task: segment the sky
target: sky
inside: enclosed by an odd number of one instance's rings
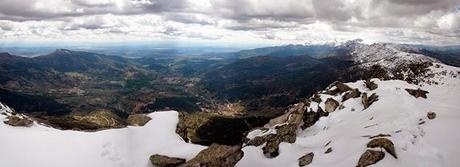
[[[359,38],[368,43],[379,42],[387,42],[417,44],[434,44],[439,45],[460,44],[460,0],[0,0],[0,42],[23,41],[46,42],[105,42],[128,41],[182,41],[199,43],[276,44],[309,43],[320,43],[339,42]]]

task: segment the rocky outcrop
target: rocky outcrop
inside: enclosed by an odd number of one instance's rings
[[[227,145],[237,145],[242,144],[245,138],[246,132],[256,127],[260,127],[266,124],[270,120],[265,117],[249,116],[233,117],[222,115],[218,113],[196,112],[191,114],[183,113],[179,113],[179,122],[177,126],[176,131],[184,140],[189,141],[196,144],[206,145],[210,145],[213,143],[217,143]]]
[[[436,113],[434,112],[428,112],[427,114],[427,118],[430,119],[435,119],[436,117]]]
[[[49,118],[48,121],[50,125],[56,128],[64,129],[83,130],[98,130],[114,128],[122,128],[127,126],[125,121],[115,114],[108,110],[98,110],[85,115],[79,115],[75,114],[62,117],[53,118]]]
[[[157,167],[175,167],[179,165],[183,164],[187,161],[185,159],[170,157],[162,155],[157,154],[150,156],[150,158],[149,158],[152,164]]]
[[[386,138],[378,138],[371,140],[367,145],[367,147],[371,148],[375,148],[379,147],[380,148],[384,148],[386,152],[387,152],[393,156],[394,158],[398,158],[397,157],[395,150],[394,145],[392,141]]]
[[[370,90],[374,90],[378,88],[378,85],[376,84],[372,81],[371,82],[369,78],[368,80],[365,80],[364,83],[366,87]]]
[[[335,111],[338,106],[339,106],[339,102],[338,102],[332,98],[328,98],[325,102],[325,111],[329,113]]]
[[[305,111],[303,117],[303,124],[301,126],[302,129],[305,129],[313,125],[318,121],[320,117],[327,116],[328,116],[329,113],[328,112],[324,112],[319,106],[318,109],[316,112],[312,111]]]
[[[362,103],[364,107],[364,109],[367,109],[370,105],[376,101],[378,101],[378,95],[377,95],[374,93],[370,96],[368,98],[367,93],[362,93]]]
[[[361,92],[357,89],[352,89],[352,90],[346,93],[342,96],[342,102],[344,102],[349,99],[352,98],[356,98],[361,96]]]
[[[232,167],[242,158],[244,153],[242,151],[240,146],[229,146],[216,144],[212,144],[212,145],[198,153],[198,155],[194,158],[188,161],[184,164],[180,165],[180,167],[213,167],[217,166],[222,167]]]
[[[357,167],[365,167],[376,163],[381,160],[385,157],[385,155],[382,151],[366,150],[361,156],[358,162],[358,163]]]
[[[196,131],[199,127],[203,125],[207,122],[211,120],[213,118],[217,116],[216,114],[200,112],[190,114],[182,112],[179,112],[179,121],[177,125],[176,132],[178,134],[187,142],[190,140],[193,143],[201,143],[204,141],[197,135]]]
[[[148,122],[152,119],[151,118],[143,114],[132,114],[134,115],[129,115],[127,121],[128,125],[135,126],[143,126]]]
[[[6,124],[13,126],[17,126],[28,127],[32,126],[33,122],[32,120],[24,116],[10,115],[12,116],[8,116],[4,122]]]
[[[321,103],[322,100],[321,99],[319,95],[318,94],[314,94],[310,99],[312,101],[317,103]]]
[[[430,92],[421,89],[419,88],[417,89],[405,89],[408,93],[417,98],[421,97],[426,99],[427,97],[426,93],[427,94]]]
[[[309,164],[313,161],[314,155],[314,153],[312,152],[309,153],[299,158],[298,161],[299,166],[301,167],[305,166]]]
[[[287,117],[282,116],[278,118],[275,118],[276,122],[280,124],[273,126],[277,133],[273,133],[261,136],[257,136],[247,142],[248,145],[254,145],[258,146],[266,143],[262,149],[265,156],[271,158],[278,156],[279,152],[279,144],[282,142],[294,143],[296,140],[296,133],[298,128],[302,126],[301,124],[304,117],[306,107],[305,103],[302,102],[289,108],[287,114],[285,114]],[[279,120],[284,120],[284,122],[280,122]],[[286,118],[285,120],[280,118]]]
[[[351,90],[351,88],[345,84],[340,82],[335,82],[328,87],[335,87],[335,89],[330,90],[329,88],[325,93],[325,94],[332,95],[336,95],[340,93],[343,93],[347,91]]]

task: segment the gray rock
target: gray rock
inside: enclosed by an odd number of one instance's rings
[[[339,106],[339,102],[338,102],[335,100],[331,98],[328,98],[325,103],[325,111],[329,113],[335,111],[338,106]]]
[[[29,127],[33,124],[33,121],[28,118],[23,116],[21,117],[20,117],[16,115],[12,115],[14,116],[9,116],[5,119],[7,119],[4,123],[12,126],[16,126]]]
[[[344,102],[349,99],[352,98],[356,98],[361,96],[361,92],[357,89],[352,89],[352,90],[344,94],[342,98],[342,102]]]
[[[382,151],[366,150],[361,156],[358,162],[358,163],[357,167],[365,167],[376,163],[381,160],[385,157],[385,155]]]
[[[383,148],[390,154],[395,158],[397,158],[397,156],[395,150],[394,145],[392,141],[386,138],[376,138],[372,140],[367,144],[367,147],[372,148],[376,148],[378,147]]]
[[[434,112],[428,112],[427,114],[427,118],[430,119],[435,119],[436,117],[436,113]]]
[[[364,83],[366,87],[370,90],[374,90],[378,88],[378,85],[374,83],[374,82],[369,80],[365,80]]]
[[[370,96],[368,98],[367,93],[362,93],[362,103],[364,107],[364,109],[367,109],[370,105],[376,101],[378,101],[378,95],[377,95],[374,93]]]
[[[198,153],[198,155],[194,158],[184,164],[180,165],[180,167],[218,167],[216,166],[223,167],[233,167],[243,156],[243,151],[241,151],[241,147],[239,146],[229,146],[216,144],[212,144],[212,145]]]
[[[314,153],[312,152],[309,153],[303,156],[298,159],[299,165],[301,167],[305,166],[309,164],[313,161],[314,155]]]
[[[426,99],[427,97],[426,93],[427,94],[430,92],[421,89],[419,88],[417,89],[405,89],[408,93],[417,98],[421,97]]]
[[[186,160],[185,159],[169,157],[167,156],[155,154],[155,155],[150,156],[150,160],[153,165],[159,167],[175,167],[182,164],[186,162]]]

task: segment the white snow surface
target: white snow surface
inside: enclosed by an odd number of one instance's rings
[[[372,80],[379,85],[377,89],[371,91],[365,88],[363,80],[346,84],[353,88],[358,88],[361,92],[365,92],[369,95],[376,93],[380,99],[364,111],[360,98],[350,99],[342,103],[346,108],[332,112],[328,117],[323,117],[311,127],[304,130],[299,129],[297,138],[295,143],[280,143],[280,155],[274,158],[266,158],[261,151],[263,146],[247,146],[243,148],[244,156],[242,160],[238,162],[237,166],[244,167],[260,166],[269,167],[293,167],[298,166],[298,158],[313,151],[314,157],[309,167],[329,167],[356,166],[361,155],[367,149],[366,144],[371,140],[367,137],[382,134],[390,134],[389,138],[394,143],[398,160],[386,153],[385,158],[373,166],[392,167],[398,166],[411,167],[457,167],[460,163],[460,143],[460,103],[460,78],[448,74],[459,73],[459,68],[443,65],[439,68],[430,67],[434,73],[440,73],[445,70],[447,75],[437,75],[433,79],[439,81],[440,85],[425,85],[421,86],[410,84],[404,81],[395,80],[381,81],[377,79]],[[405,88],[415,89],[420,88],[429,92],[427,99],[416,98],[406,92]],[[435,119],[429,120],[426,114],[431,111],[437,114]],[[324,107],[324,101],[332,96],[321,94],[322,102],[319,106]],[[309,108],[316,109],[318,104],[313,102]],[[323,153],[329,148],[333,148],[332,152],[328,154]],[[341,102],[340,94],[335,99]]]
[[[34,123],[33,127],[14,127],[4,124],[5,115],[0,115],[0,167],[148,167],[152,166],[149,160],[149,155],[158,154],[189,159],[193,158],[200,151],[206,147],[184,142],[175,132],[176,126],[178,122],[178,113],[174,111],[156,112],[147,115],[153,119],[142,127],[130,127],[119,129],[112,129],[95,132],[67,131],[59,130]],[[10,110],[5,106],[0,104],[0,112],[9,114]]]

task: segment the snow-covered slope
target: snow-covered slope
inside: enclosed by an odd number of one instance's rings
[[[192,158],[205,147],[197,145],[185,143],[175,132],[176,125],[178,121],[178,114],[174,111],[168,112],[156,112],[148,115],[153,119],[142,127],[129,127],[121,129],[112,129],[95,132],[65,131],[55,129],[34,123],[33,127],[14,127],[4,124],[5,115],[0,115],[0,166],[3,167],[147,167],[151,166],[149,156],[153,154],[159,154],[188,159]],[[9,108],[0,103],[0,112],[8,114],[12,112]]]
[[[408,46],[401,45],[388,43],[375,43],[370,45],[361,43],[358,41],[350,41],[340,46],[345,49],[349,50],[353,60],[358,63],[364,66],[380,65],[387,68],[392,69],[396,68],[403,64],[411,63],[432,62],[438,62],[437,60],[421,54],[407,52],[410,50],[416,48],[407,48]]]
[[[367,149],[366,144],[370,141],[369,137],[381,134],[387,134],[392,136],[386,137],[394,143],[398,159],[388,155],[374,166],[403,166],[407,167],[428,166],[442,166],[452,167],[460,165],[460,146],[458,142],[460,138],[458,131],[460,127],[460,82],[460,69],[440,64],[440,68],[431,67],[432,72],[436,74],[433,79],[440,83],[431,85],[426,84],[422,86],[410,84],[404,81],[396,80],[381,81],[377,79],[372,80],[379,86],[374,90],[370,90],[364,86],[364,81],[359,81],[345,84],[352,88],[358,88],[361,92],[369,94],[376,93],[379,100],[375,102],[368,108],[364,109],[360,98],[352,98],[340,104],[344,106],[331,113],[326,117],[322,117],[312,126],[304,130],[299,129],[297,133],[297,139],[294,144],[286,143],[280,143],[280,154],[274,158],[266,158],[261,149],[264,145],[258,147],[252,146],[247,146],[243,148],[245,155],[237,166],[298,166],[298,158],[313,151],[314,157],[312,162],[309,166],[356,166],[361,155]],[[324,102],[328,98],[333,98],[340,102],[343,94],[335,96],[320,94],[322,100],[321,105],[315,102],[311,103],[308,110],[316,111],[318,106],[324,109]],[[427,99],[414,97],[407,92],[406,88],[415,89],[420,88],[429,92]],[[427,118],[427,112],[435,112],[437,117],[431,120]],[[333,151],[327,154],[325,152],[329,147]],[[276,129],[270,129],[269,133],[276,133]],[[255,135],[250,133],[251,137]]]

